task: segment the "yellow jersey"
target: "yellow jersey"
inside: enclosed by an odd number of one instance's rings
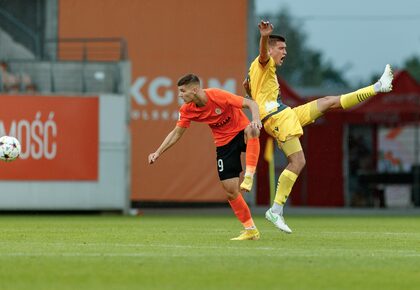
[[[254,101],[258,104],[260,116],[262,120],[267,116],[275,112],[279,112],[287,107],[281,101],[279,84],[277,79],[276,70],[276,65],[274,60],[271,56],[266,66],[262,66],[259,61],[259,55],[251,64],[248,75],[249,77],[249,83],[251,91],[251,96]]]

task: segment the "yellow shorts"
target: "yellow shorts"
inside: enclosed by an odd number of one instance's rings
[[[293,109],[289,107],[283,110],[277,114],[272,116],[266,121],[264,123],[264,127],[267,133],[273,137],[279,142],[283,142],[290,138],[295,136],[300,137],[303,133],[303,127],[314,122],[321,114],[318,110],[316,100],[311,102],[310,102],[294,108]]]

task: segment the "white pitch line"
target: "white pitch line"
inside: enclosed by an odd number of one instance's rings
[[[12,253],[0,253],[0,258],[5,257],[94,257],[92,258],[111,257],[165,257],[169,258],[174,257],[212,257],[219,256],[228,257],[226,256],[235,257],[244,257],[243,254],[235,253],[220,253],[216,254],[212,253],[199,254],[195,253],[187,253],[181,254],[177,253],[173,254],[161,253],[122,253],[115,253],[109,252],[105,253],[95,252],[65,252],[61,253],[41,252],[36,253],[18,252]],[[346,257],[355,257],[355,255],[343,255],[343,253],[336,255],[324,253],[317,253],[309,252],[298,252],[292,253],[288,252],[284,253],[279,252],[271,253],[270,257],[335,257],[339,258]],[[398,257],[403,258],[420,257],[420,253],[395,253],[390,256],[388,252],[386,256],[381,253],[374,253],[366,256],[372,257],[387,258],[394,258]]]
[[[248,251],[251,253],[254,251],[270,251],[270,254],[279,253],[279,250],[294,253],[300,253],[305,251],[312,252],[314,250],[307,250],[296,248],[284,247],[285,243],[279,243],[277,247],[258,246],[259,241],[248,241],[242,242],[232,241],[231,244],[253,244],[253,247],[247,246],[208,245],[195,245],[177,244],[135,243],[75,243],[71,242],[67,243],[63,242],[29,242],[25,241],[17,243],[15,242],[0,242],[0,255],[2,255],[1,250],[7,251],[11,246],[22,245],[35,247],[39,246],[51,248],[52,247],[75,247],[87,249],[92,247],[127,248],[139,248],[139,250],[154,248],[171,249],[204,250],[219,250]],[[395,256],[397,256],[401,254],[420,255],[420,251],[414,250],[401,250],[393,248],[391,249],[380,249],[374,250],[353,248],[355,249],[335,248],[330,248],[326,249],[319,249],[316,251],[320,251],[325,254],[331,252],[333,253],[338,252],[364,253],[369,255],[374,254],[379,254],[400,253]]]
[[[95,252],[65,252],[61,253],[41,252],[34,253],[20,252],[16,252],[12,253],[0,253],[0,258],[5,257],[95,257],[135,257],[164,257],[168,258],[175,257],[237,257],[243,257],[243,254],[238,252],[234,253],[218,253],[216,254],[211,252],[203,253],[168,253],[151,252],[143,253],[117,253],[109,252],[105,253]],[[324,256],[320,254],[310,253],[291,254],[293,253],[274,253],[274,255],[270,253],[270,257],[276,256],[287,257],[319,257]],[[247,256],[253,256],[252,254]]]
[[[226,246],[215,246],[209,245],[201,246],[169,244],[157,244],[135,243],[76,243],[72,243],[56,242],[52,243],[44,242],[27,242],[25,241],[17,243],[18,242],[6,242],[2,241],[4,242],[0,242],[0,250],[1,246],[18,245],[30,245],[34,246],[38,245],[43,246],[69,247],[96,247],[100,246],[107,247],[123,247],[136,248],[134,247],[143,248],[166,248],[195,249],[218,249],[241,250],[249,250],[272,251],[276,251],[282,248],[279,243],[279,247],[248,247]],[[249,241],[250,243],[258,243],[258,241]],[[237,243],[236,241],[231,243]],[[246,244],[248,241],[245,241]]]
[[[356,231],[348,232],[342,231],[344,232],[328,231],[322,231],[324,232],[320,232],[320,234],[336,234],[343,235],[347,234],[356,235],[393,235],[408,236],[406,235],[415,236],[420,236],[420,233],[416,232],[368,232]],[[310,233],[311,236],[314,233]]]
[[[32,245],[33,252],[18,251],[9,253],[10,247],[0,248],[0,257],[23,257],[27,256],[52,257],[201,257],[224,256],[243,256],[243,251],[246,251],[248,256],[265,255],[272,257],[375,257],[384,258],[407,257],[420,257],[420,251],[414,250],[384,249],[375,250],[363,249],[348,249],[338,248],[318,249],[317,251],[294,248],[282,248],[280,243],[279,247],[258,247],[258,242],[252,242],[256,247],[223,246],[205,245],[199,246],[193,245],[171,244],[156,244],[134,243],[127,244],[121,243],[61,243],[22,242],[23,245]],[[96,248],[101,246],[119,248],[137,248],[135,252],[98,252],[97,249],[93,252],[69,251],[60,252],[59,248],[78,247],[78,250]],[[49,251],[37,251],[37,246],[49,247]],[[172,249],[182,249],[187,251],[179,252],[168,251]],[[216,253],[211,250],[224,250]],[[193,252],[187,250],[198,250],[201,252]],[[165,251],[160,251],[155,249],[165,249]],[[1,244],[5,245],[5,241]]]

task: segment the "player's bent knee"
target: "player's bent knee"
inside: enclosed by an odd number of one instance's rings
[[[290,155],[288,158],[289,163],[292,168],[298,173],[305,167],[306,164],[306,160],[303,151],[300,151]]]
[[[230,200],[235,200],[238,196],[239,192],[235,191],[234,192],[230,192],[226,191],[227,199]]]
[[[306,165],[306,160],[304,156],[302,154],[303,158],[299,160],[299,164],[302,170]]]

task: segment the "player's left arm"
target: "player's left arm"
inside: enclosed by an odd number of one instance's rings
[[[262,123],[261,123],[259,111],[257,103],[255,101],[245,98],[243,98],[243,102],[242,106],[243,108],[247,108],[251,111],[252,117],[251,126],[252,128],[261,129],[262,127]]]

